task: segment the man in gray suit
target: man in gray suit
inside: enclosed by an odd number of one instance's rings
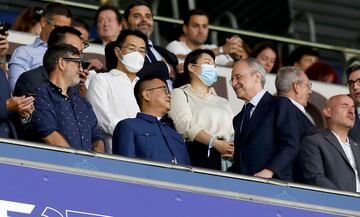
[[[348,137],[349,130],[353,127],[355,119],[354,106],[353,100],[348,95],[337,95],[330,98],[326,106],[323,110],[323,114],[325,117],[328,128],[322,132],[311,136],[305,137],[301,144],[300,153],[301,170],[307,184],[317,185],[317,186],[353,192],[360,192],[359,176],[360,170],[360,146],[352,139]]]

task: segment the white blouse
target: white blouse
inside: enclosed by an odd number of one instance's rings
[[[217,96],[214,89],[210,87],[210,91],[203,97],[198,94],[194,89],[192,89],[190,83],[179,88],[174,89],[171,96],[171,109],[168,113],[174,122],[176,130],[186,139],[193,142],[197,134],[202,130],[215,137],[228,139],[232,138],[234,132],[232,122],[234,115],[229,103],[227,100],[221,97]]]

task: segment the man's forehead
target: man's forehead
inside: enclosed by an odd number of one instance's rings
[[[190,22],[199,23],[204,23],[208,24],[209,20],[208,22],[208,17],[204,15],[192,15],[190,18]]]
[[[350,73],[349,78],[349,80],[355,80],[359,78],[360,78],[360,69],[359,69],[357,70],[356,70]]]
[[[139,13],[144,14],[151,14],[152,16],[152,13],[150,9],[149,7],[148,9],[148,7],[144,5],[139,5],[141,6],[137,6],[133,7],[130,11],[130,14],[135,14]]]
[[[125,38],[124,43],[125,44],[141,47],[145,47],[146,45],[143,39],[138,37],[134,35],[129,35]]]

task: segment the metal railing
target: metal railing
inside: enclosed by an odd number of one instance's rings
[[[239,34],[245,36],[260,38],[284,43],[297,45],[310,46],[314,48],[324,49],[334,51],[341,52],[349,54],[360,55],[360,50],[356,49],[339,46],[321,43],[313,42],[302,40],[295,39],[281,36],[267,34],[254,32],[245,30],[236,29],[225,27],[214,25],[209,25],[209,29],[211,30],[224,32],[232,34]],[[77,7],[87,9],[96,10],[100,6],[74,2],[73,1],[61,0],[57,0],[55,1],[70,6]],[[154,18],[155,21],[171,23],[172,24],[182,24],[183,22],[182,20],[161,16],[155,15]],[[53,2],[56,0],[41,0],[47,2]],[[119,12],[123,14],[123,9]]]

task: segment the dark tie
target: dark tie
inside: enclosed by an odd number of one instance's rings
[[[250,113],[251,109],[255,106],[250,103],[247,103],[245,106],[245,110],[242,122],[241,129],[241,134],[244,128],[245,130],[246,128],[250,118]]]
[[[150,48],[153,47],[153,46],[149,44],[147,50],[147,57],[149,60],[149,62],[156,62],[157,60],[155,56],[152,52]]]

